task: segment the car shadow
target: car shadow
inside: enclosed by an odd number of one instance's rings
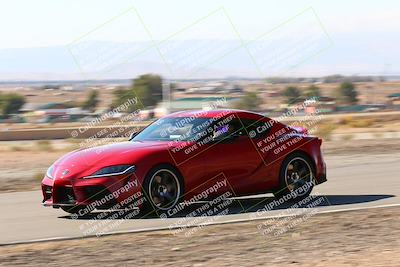
[[[227,205],[223,207],[219,207],[218,205],[209,205],[210,202],[205,201],[194,203],[167,215],[166,218],[197,217],[206,215],[209,210],[216,210],[213,208],[219,208],[219,212],[224,209],[225,213],[216,213],[210,215],[227,215],[249,213],[260,211],[267,211],[289,209],[312,208],[316,207],[337,206],[371,202],[394,197],[394,195],[382,194],[377,194],[373,195],[312,195],[302,201],[295,202],[293,201],[287,201],[280,203],[279,200],[273,197],[261,197],[255,196],[230,199],[232,201]],[[87,220],[94,219],[98,220],[135,219],[149,219],[160,218],[160,213],[152,212],[145,213],[139,212],[132,213],[136,210],[130,209],[132,210],[113,211],[107,210],[95,211],[89,214],[82,216],[74,216],[70,215],[62,216],[58,218],[70,219]],[[131,216],[127,216],[127,214],[131,214]]]

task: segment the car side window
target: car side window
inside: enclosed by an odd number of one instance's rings
[[[230,136],[244,136],[245,132],[242,125],[238,119],[232,118],[234,119],[222,119],[216,122],[215,123],[213,127],[213,140],[222,140]]]
[[[245,136],[246,133],[243,126],[238,119],[228,116],[215,121],[208,127],[202,131],[207,134],[201,136],[203,137],[198,140],[201,142],[206,140],[214,142],[218,142],[223,140],[229,137],[234,137]]]

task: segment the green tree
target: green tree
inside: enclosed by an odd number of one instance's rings
[[[342,103],[349,104],[356,104],[358,101],[357,96],[358,94],[353,83],[349,82],[343,82],[338,89],[338,97]]]
[[[126,89],[120,88],[116,90],[113,93],[114,98],[112,103],[111,108],[114,108],[124,104],[125,103],[127,103],[129,99],[134,99],[138,97],[132,89]],[[137,104],[138,105],[129,105],[127,108],[126,112],[130,112],[134,111],[139,108],[142,108],[142,106]]]
[[[135,106],[131,106],[129,111],[132,111],[138,108],[146,107],[155,105],[162,100],[162,80],[161,76],[157,75],[150,74],[146,74],[140,76],[133,80],[132,86],[128,89],[117,89],[114,93],[114,100],[112,104],[113,108],[124,103],[130,98],[137,98],[139,103]]]
[[[0,108],[1,114],[5,117],[9,117],[10,114],[13,114],[18,113],[19,109],[26,103],[24,97],[20,95],[13,93],[9,93],[5,94],[0,94]]]
[[[305,96],[308,97],[319,97],[321,96],[320,92],[320,88],[314,85],[312,85],[308,87],[305,93]]]
[[[93,111],[96,108],[99,101],[98,98],[98,91],[96,90],[91,90],[88,95],[86,100],[82,103],[82,108],[85,109]]]
[[[298,101],[300,96],[300,92],[297,87],[291,86],[287,86],[283,93],[283,95],[286,97],[288,104],[294,103]]]
[[[234,107],[238,109],[249,110],[257,110],[262,101],[261,100],[258,96],[256,92],[246,92],[242,98],[236,103],[235,103]]]
[[[133,84],[132,88],[141,102],[145,107],[150,106],[155,106],[158,102],[162,100],[162,79],[159,75],[145,74],[147,75],[142,75],[137,78],[133,81]]]

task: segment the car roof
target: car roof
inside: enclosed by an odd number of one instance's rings
[[[266,117],[260,114],[248,111],[241,110],[235,109],[216,109],[214,110],[193,110],[176,112],[168,115],[165,117],[188,117],[207,118],[211,118],[221,116],[226,116],[232,114],[236,114],[242,118],[255,118]]]

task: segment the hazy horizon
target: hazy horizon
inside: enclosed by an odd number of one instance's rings
[[[209,0],[200,2],[190,1],[121,1],[114,3],[103,1],[56,1],[44,0],[39,2],[23,1],[2,1],[0,12],[0,31],[2,38],[0,45],[0,80],[75,80],[98,79],[129,79],[147,72],[158,73],[170,79],[210,79],[234,76],[256,78],[277,76],[298,77],[318,77],[336,74],[349,75],[372,75],[381,76],[396,75],[400,73],[400,54],[395,52],[400,41],[400,21],[398,17],[400,4],[394,1],[367,2],[357,1],[339,1],[325,2],[304,0],[275,2],[271,1],[252,1],[242,2]]]

